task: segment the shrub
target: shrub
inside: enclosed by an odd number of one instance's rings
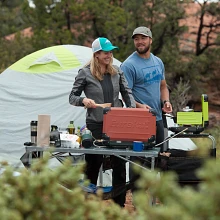
[[[157,172],[149,172],[144,169],[136,168],[141,175],[137,183],[140,188],[133,196],[136,209],[133,213],[129,213],[126,209],[122,209],[113,202],[106,203],[101,200],[102,194],[101,190],[96,195],[90,194],[86,194],[78,184],[82,170],[82,166],[73,167],[68,159],[63,164],[52,171],[47,167],[49,156],[49,152],[45,157],[39,160],[35,161],[29,170],[23,169],[19,170],[20,176],[13,176],[14,169],[7,166],[0,179],[0,213],[1,219],[11,219],[15,220],[28,219],[51,219],[56,220],[61,219],[82,220],[80,219],[102,220],[106,219],[111,220],[124,219],[128,220],[132,219],[143,220],[151,219],[158,220],[166,220],[178,219],[195,220],[208,219],[217,220],[220,216],[219,205],[220,207],[220,190],[219,186],[220,176],[220,161],[208,160],[204,167],[200,169],[198,174],[204,181],[200,185],[197,191],[190,187],[180,188],[177,183],[175,173],[162,173],[159,179]],[[160,204],[155,206],[149,205],[152,195],[160,199]]]

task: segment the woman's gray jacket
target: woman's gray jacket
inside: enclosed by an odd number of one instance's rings
[[[82,102],[85,97],[92,99],[98,104],[104,103],[104,99],[102,87],[99,80],[94,77],[91,73],[89,65],[79,70],[78,74],[75,79],[72,90],[69,96],[69,104],[76,106],[85,106]],[[126,107],[135,108],[136,106],[134,98],[133,98],[131,90],[128,87],[128,85],[123,73],[119,67],[114,65],[114,67],[117,71],[117,74],[111,75],[111,79],[113,87],[113,107],[121,107],[123,106],[122,102],[119,98],[119,94],[120,92]],[[95,108],[87,108],[86,122],[94,122],[98,123],[103,121],[103,109],[99,107]],[[85,96],[81,96],[82,92],[84,92]]]

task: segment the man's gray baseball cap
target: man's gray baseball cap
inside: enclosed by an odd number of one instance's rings
[[[132,38],[134,38],[134,36],[138,34],[150,37],[151,39],[152,37],[152,33],[150,29],[146,27],[142,26],[137,28],[133,31],[133,32]]]

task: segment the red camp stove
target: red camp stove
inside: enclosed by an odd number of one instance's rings
[[[145,149],[153,147],[155,145],[156,129],[156,117],[153,113],[146,109],[138,108],[127,108],[110,107],[104,108],[103,113],[103,138],[107,145],[118,148],[132,146],[133,141],[141,141],[144,143]]]

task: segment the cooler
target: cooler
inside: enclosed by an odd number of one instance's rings
[[[155,143],[156,131],[156,116],[151,112],[146,109],[138,108],[124,108],[112,107],[110,108],[104,108],[103,113],[103,138],[109,145],[114,146],[132,146],[133,141],[143,141],[145,146],[151,146]]]

